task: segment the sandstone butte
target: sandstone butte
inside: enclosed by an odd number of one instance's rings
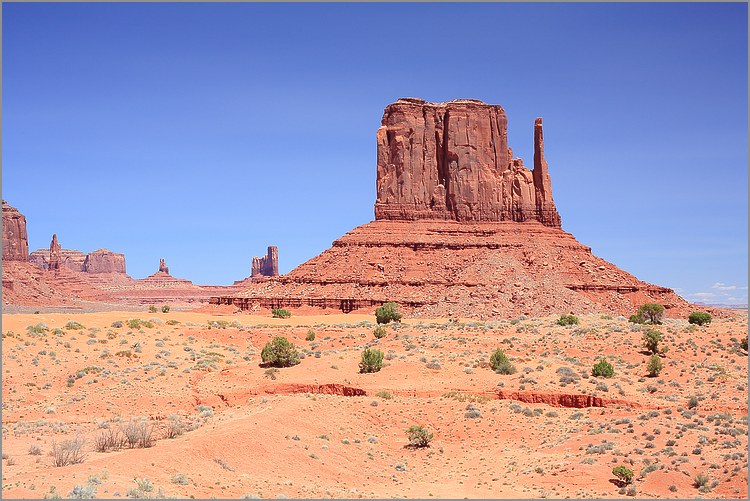
[[[278,248],[275,246],[268,246],[266,256],[259,257],[255,256],[252,260],[251,277],[264,276],[279,276],[278,267]]]
[[[395,300],[412,315],[428,317],[448,316],[507,317],[523,314],[536,316],[559,312],[603,312],[629,315],[647,301],[664,304],[669,316],[685,315],[694,307],[670,289],[646,283],[595,255],[561,227],[561,220],[553,200],[551,180],[545,157],[542,118],[533,123],[534,158],[532,171],[514,156],[507,142],[507,118],[502,107],[471,99],[432,103],[410,97],[386,106],[377,136],[377,168],[375,220],[358,227],[332,243],[332,247],[282,276],[252,281],[242,293],[211,298],[212,304],[229,305],[250,311],[262,308],[331,308],[349,312]]]

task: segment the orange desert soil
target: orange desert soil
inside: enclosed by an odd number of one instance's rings
[[[57,494],[65,498],[77,485],[105,499],[133,495],[236,498],[241,497],[449,497],[453,498],[626,497],[629,488],[618,486],[611,468],[622,464],[635,471],[634,487],[637,498],[738,498],[747,494],[747,353],[738,346],[747,331],[747,316],[735,315],[716,319],[707,327],[692,326],[682,319],[667,319],[659,328],[670,351],[662,357],[664,368],[658,377],[648,377],[642,335],[649,327],[630,324],[622,317],[586,313],[578,326],[558,327],[555,316],[484,322],[462,319],[405,319],[401,325],[388,324],[385,338],[375,339],[373,314],[313,315],[274,320],[266,309],[253,316],[206,308],[202,311],[159,313],[124,311],[77,314],[5,314],[2,319],[2,437],[4,498],[40,498]],[[116,431],[142,416],[154,427],[154,446],[95,452],[96,438],[110,430]],[[273,370],[260,366],[260,349],[275,336],[286,336],[305,355],[298,366]],[[52,445],[81,438],[86,459],[81,464],[53,467]],[[368,345],[385,352],[384,368],[375,374],[359,374],[360,353]],[[429,448],[409,448],[405,429],[418,423],[435,434]],[[489,367],[490,355],[501,347],[518,370],[512,375],[495,374]],[[590,369],[601,357],[611,361],[615,371],[613,378],[592,378]],[[186,430],[174,438],[165,438],[179,418]],[[702,491],[693,485],[698,473],[709,479]],[[136,317],[151,323],[130,328],[127,321]]]

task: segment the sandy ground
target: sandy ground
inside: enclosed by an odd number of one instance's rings
[[[659,328],[669,349],[663,357],[664,369],[658,377],[648,377],[640,327],[610,316],[584,315],[579,326],[559,327],[551,317],[481,323],[466,319],[405,320],[400,326],[388,325],[386,338],[375,340],[373,314],[295,316],[276,320],[269,315],[221,315],[193,312],[117,312],[4,314],[2,349],[2,493],[4,498],[67,497],[74,489],[100,497],[176,496],[181,497],[435,497],[468,498],[612,497],[734,498],[747,496],[747,354],[739,348],[739,340],[747,335],[747,317],[718,319],[706,327],[691,326],[684,320],[668,320]],[[152,429],[153,446],[96,452],[97,438],[139,422]],[[260,349],[275,336],[286,336],[305,355],[298,366],[273,370],[260,366]],[[52,446],[82,439],[83,463],[54,467]],[[384,369],[374,374],[359,374],[358,364],[365,345],[385,352]],[[418,423],[435,434],[429,448],[410,448],[405,429]],[[487,365],[494,349],[502,348],[518,370],[512,375],[495,374]],[[592,364],[604,356],[616,369],[612,378],[591,377]],[[622,464],[636,472],[632,486],[618,486],[611,468]],[[694,486],[697,474],[708,475],[705,487]],[[151,324],[127,326],[134,317]],[[167,439],[168,430],[179,430],[182,422],[183,432]],[[72,320],[82,328],[65,328]]]

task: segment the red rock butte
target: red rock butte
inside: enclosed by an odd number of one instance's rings
[[[685,314],[692,306],[670,289],[648,284],[591,253],[591,249],[561,229],[561,220],[555,206],[544,148],[541,117],[533,125],[534,169],[528,170],[507,145],[507,118],[502,107],[467,98],[438,104],[408,97],[386,107],[377,136],[377,191],[374,221],[356,228],[334,242],[332,247],[282,276],[255,281],[241,294],[211,298],[213,304],[233,305],[245,310],[272,307],[334,308],[347,312],[395,300],[414,316],[446,316],[502,317],[570,312],[604,312],[630,315],[644,302],[661,302],[673,316]]]

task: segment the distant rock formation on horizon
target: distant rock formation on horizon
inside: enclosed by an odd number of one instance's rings
[[[164,258],[160,258],[158,272],[169,274],[169,269],[167,266]]]

